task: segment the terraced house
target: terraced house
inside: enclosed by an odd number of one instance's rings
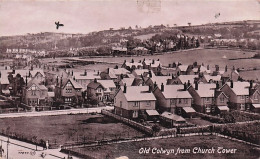
[[[190,116],[194,115],[195,111],[191,106],[192,102],[192,97],[188,91],[187,92],[187,87],[186,83],[183,85],[166,85],[162,84],[161,86],[155,88],[153,92],[157,100],[156,104],[157,108],[161,112],[167,111],[168,112],[179,114],[179,115]]]

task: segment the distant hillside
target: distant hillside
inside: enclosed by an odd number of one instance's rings
[[[162,25],[150,26],[146,28],[141,28],[137,26],[134,28],[126,28],[122,27],[121,29],[115,30],[111,27],[109,30],[105,30],[97,32],[92,32],[88,34],[76,34],[56,33],[46,32],[35,34],[30,34],[15,36],[6,36],[0,37],[0,51],[4,52],[8,48],[17,48],[36,49],[40,50],[43,49],[48,51],[55,50],[66,50],[72,48],[76,48],[102,46],[107,46],[119,43],[123,40],[127,40],[133,38],[141,40],[141,41],[146,40],[157,34],[167,33],[168,34],[180,34],[204,36],[208,35],[221,34],[223,38],[254,38],[259,39],[259,35],[253,34],[255,30],[260,30],[260,21],[255,21],[249,20],[247,21],[241,21],[220,23],[216,23],[200,25],[193,26],[192,24],[188,24],[191,26],[179,26],[171,27]]]

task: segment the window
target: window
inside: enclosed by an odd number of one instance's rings
[[[146,106],[150,106],[151,104],[151,102],[150,101],[146,101]]]
[[[170,105],[174,105],[175,103],[175,99],[171,99],[170,101]]]
[[[258,100],[258,95],[256,93],[254,96],[254,100]]]
[[[69,81],[66,86],[68,87],[72,87],[72,85]]]
[[[100,87],[99,89],[98,87],[97,92],[101,92],[102,91]]]
[[[245,96],[241,96],[241,100],[245,100]]]
[[[122,101],[120,101],[120,107],[122,107]]]
[[[188,99],[184,99],[184,103],[187,104],[188,104]]]
[[[140,105],[140,104],[141,103],[137,101],[133,103],[135,104],[132,106],[137,107]]]
[[[211,106],[206,106],[206,112],[209,113],[210,113],[211,108],[209,107]]]
[[[223,103],[224,103],[224,97],[222,97],[224,96],[220,97],[220,102]]]
[[[210,98],[205,98],[205,102],[208,103],[210,102]]]
[[[31,91],[31,95],[36,96],[36,92],[37,91],[33,90]]]
[[[179,104],[181,104],[182,103],[182,99],[179,99]]]
[[[72,88],[66,88],[66,93],[72,93]]]

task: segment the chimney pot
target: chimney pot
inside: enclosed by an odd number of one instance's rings
[[[127,89],[126,83],[125,85],[124,83],[124,88],[123,93],[126,93]]]
[[[161,87],[161,92],[164,92],[164,84],[162,82]]]
[[[195,82],[195,90],[198,90],[198,82]]]

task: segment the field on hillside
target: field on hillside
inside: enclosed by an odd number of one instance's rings
[[[73,59],[73,60],[86,61],[94,61],[98,63],[82,66],[81,65],[75,66],[75,70],[82,70],[86,69],[93,70],[99,70],[103,71],[108,67],[112,67],[116,65],[116,64],[120,66],[125,60],[129,61],[133,59],[137,61],[145,59],[160,59],[163,66],[167,66],[175,62],[179,62],[183,64],[191,64],[196,61],[199,64],[210,65],[211,70],[215,69],[215,65],[220,65],[220,70],[224,70],[225,66],[227,65],[229,69],[232,69],[234,65],[237,68],[243,68],[245,69],[259,67],[260,65],[260,59],[245,59],[250,58],[256,54],[254,52],[250,52],[231,50],[206,49],[200,50],[187,50],[179,52],[167,53],[161,55],[157,55],[124,57],[115,57],[93,58],[87,57],[83,58],[79,57],[59,58],[53,59],[42,59],[42,63],[49,63],[54,60],[56,61],[55,64],[59,63],[60,64],[65,64],[64,61],[68,62]],[[249,71],[241,72],[241,76],[246,79],[260,79],[260,75],[259,70],[253,70]],[[231,59],[235,59],[240,58],[236,60],[228,60]],[[227,58],[223,58],[224,55]]]
[[[170,159],[174,158],[181,159],[185,158],[186,159],[190,158],[197,159],[205,158],[216,159],[224,158],[235,159],[254,159],[259,158],[260,152],[256,150],[251,146],[241,143],[227,139],[216,136],[193,136],[191,137],[183,137],[163,139],[152,140],[148,141],[134,142],[123,143],[110,145],[105,145],[101,146],[80,148],[74,148],[73,151],[80,152],[81,154],[85,154],[91,157],[96,159],[105,158],[111,159],[123,156],[129,157],[127,158],[131,159],[158,159],[156,158]],[[222,147],[225,149],[238,149],[233,153],[217,153],[218,147]],[[206,149],[215,149],[213,153],[200,153],[193,153],[196,152],[200,152],[195,148]],[[187,153],[176,153],[178,148],[181,149],[185,149]],[[161,149],[170,151],[175,153],[162,153]],[[145,148],[147,153],[143,153]]]

